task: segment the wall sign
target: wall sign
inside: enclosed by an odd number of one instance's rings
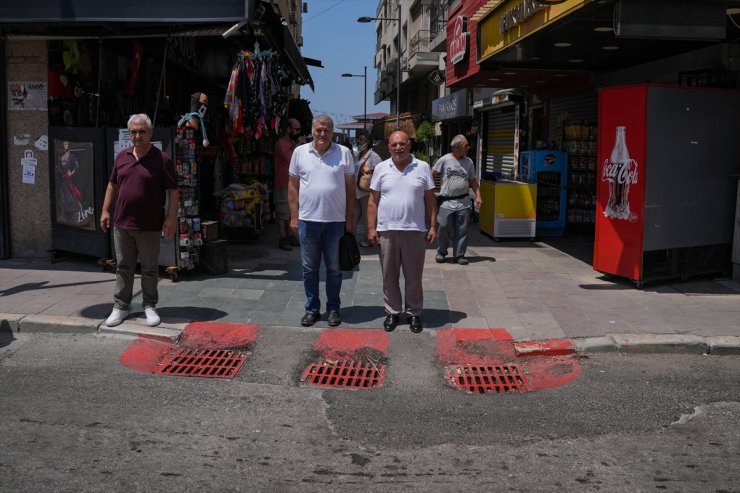
[[[433,120],[440,121],[469,116],[468,91],[464,89],[432,101],[432,116]]]
[[[545,5],[535,0],[525,0],[502,14],[500,20],[500,32],[502,33],[524,22],[531,17],[538,11],[546,7]]]
[[[445,80],[445,72],[439,69],[435,69],[430,73],[429,78],[430,82],[435,85],[441,85]]]
[[[463,60],[468,50],[469,38],[470,36],[467,30],[467,16],[459,16],[454,20],[453,31],[453,36],[449,43],[449,58],[453,64],[456,64]]]
[[[8,110],[34,110],[47,111],[47,106],[48,82],[41,82],[32,81],[30,82],[8,82]]]

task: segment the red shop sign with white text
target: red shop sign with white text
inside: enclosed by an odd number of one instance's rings
[[[467,16],[458,16],[454,22],[452,39],[448,42],[449,49],[448,57],[454,65],[463,60],[468,50],[469,38],[469,33],[467,30]]]

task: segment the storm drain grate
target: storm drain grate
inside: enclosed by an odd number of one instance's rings
[[[233,378],[238,372],[248,358],[248,353],[238,351],[222,350],[183,349],[176,354],[163,361],[155,373],[159,374],[211,378]]]
[[[446,377],[453,386],[471,393],[497,393],[517,392],[522,393],[527,391],[527,382],[525,377],[516,366],[511,365],[505,366],[484,366],[462,365],[447,367],[446,372]]]
[[[378,387],[382,384],[385,374],[385,366],[379,366],[355,360],[348,360],[328,361],[324,360],[318,363],[310,364],[303,373],[300,379],[309,385],[321,387],[365,389]]]

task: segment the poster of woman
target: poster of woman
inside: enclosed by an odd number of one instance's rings
[[[53,145],[55,160],[56,216],[57,223],[94,231],[95,225],[93,199],[94,195],[93,188],[93,142],[79,142],[55,139]]]

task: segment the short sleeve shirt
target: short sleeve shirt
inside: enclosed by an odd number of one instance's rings
[[[122,151],[116,158],[110,178],[110,182],[118,187],[113,224],[120,229],[146,231],[158,231],[162,229],[165,217],[166,190],[177,189],[177,177],[174,164],[167,154],[152,146],[147,154],[137,160],[133,153],[133,147]]]
[[[344,222],[346,218],[346,202],[347,198],[345,176],[354,176],[354,159],[349,149],[332,142],[330,148],[322,155],[315,151],[311,142],[294,148],[290,163],[289,176],[299,178],[299,220],[318,222]]]
[[[370,188],[380,193],[377,211],[377,231],[390,231],[394,230],[427,232],[426,219],[426,209],[424,200],[425,192],[434,189],[434,182],[429,164],[412,157],[412,161],[400,172],[391,159],[387,159],[376,166],[373,175]]]
[[[436,161],[432,170],[440,174],[441,180],[440,195],[447,196],[467,195],[464,198],[444,201],[440,207],[445,209],[458,210],[471,207],[472,202],[469,196],[470,180],[476,178],[474,165],[471,159],[467,155],[458,160],[452,153],[448,153]]]

